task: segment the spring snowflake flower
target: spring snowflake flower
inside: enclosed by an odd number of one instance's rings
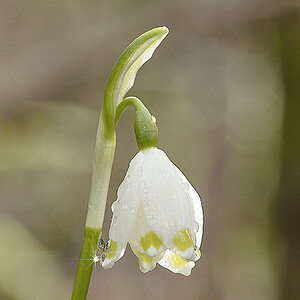
[[[119,187],[116,200],[112,206],[113,216],[110,227],[108,248],[102,256],[102,267],[111,268],[124,254],[128,241],[134,253],[138,258],[140,270],[144,273],[154,269],[157,263],[175,273],[180,273],[187,276],[191,274],[191,270],[195,265],[194,261],[200,259],[200,253],[199,249],[202,237],[203,217],[201,202],[198,194],[183,174],[170,160],[162,150],[153,147],[140,151],[132,160],[124,180]]]

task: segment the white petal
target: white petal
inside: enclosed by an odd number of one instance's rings
[[[160,237],[153,231],[153,229],[148,222],[145,216],[143,208],[140,202],[133,227],[129,238],[129,242],[132,248],[141,253],[145,253],[149,258],[158,256],[159,255],[167,249],[162,242]]]
[[[154,230],[162,239],[167,248],[183,257],[187,260],[192,260],[196,259],[193,241],[194,228],[195,220],[193,204],[189,196],[189,192],[185,188],[175,166],[163,151],[155,148],[144,150],[144,158],[143,171],[140,179],[139,188],[139,193],[146,217],[149,223]]]
[[[119,187],[117,194],[117,200],[112,205],[113,216],[112,219],[109,232],[109,249],[105,251],[102,260],[102,266],[105,268],[111,268],[117,260],[119,260],[123,255],[125,251],[130,233],[133,225],[139,204],[139,199],[138,195],[137,182],[140,176],[143,162],[143,156],[139,152],[132,160],[130,164],[124,180]]]
[[[195,243],[198,248],[200,248],[201,243],[202,239],[203,229],[203,213],[200,196],[199,195],[191,184],[180,170],[175,166],[177,171],[180,176],[182,180],[184,185],[186,185],[189,192],[189,196],[192,201],[194,210],[195,222],[194,230],[196,235],[196,239]]]
[[[140,252],[136,249],[131,246],[132,250],[134,254],[138,257],[139,265],[141,272],[146,273],[149,271],[153,270],[156,266],[156,265],[163,257],[165,253],[165,252],[160,253],[158,256],[154,257],[149,257],[144,253]]]
[[[175,273],[179,273],[188,276],[191,274],[191,270],[195,265],[195,263],[190,261],[189,262],[185,261],[182,257],[177,254],[172,252],[168,249],[165,254],[161,260],[159,262],[160,265],[166,268]]]

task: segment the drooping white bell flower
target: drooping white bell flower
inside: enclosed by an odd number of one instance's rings
[[[102,257],[102,267],[111,268],[124,254],[128,241],[134,253],[138,258],[140,269],[144,273],[154,269],[157,263],[175,273],[180,273],[184,275],[190,275],[195,263],[200,257],[199,249],[202,237],[203,217],[201,202],[198,194],[183,174],[170,160],[162,150],[153,147],[142,150],[132,159],[125,177],[118,190],[117,199],[112,206],[113,216],[110,227],[108,248]]]

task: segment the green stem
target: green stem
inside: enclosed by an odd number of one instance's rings
[[[82,300],[86,299],[94,263],[94,258],[96,255],[97,247],[101,232],[104,216],[106,201],[114,156],[116,141],[114,131],[111,135],[105,134],[105,124],[103,121],[102,112],[98,128],[94,158],[91,190],[86,221],[84,239],[73,289],[72,300]]]
[[[123,112],[129,105],[133,105],[136,109],[134,125],[135,134],[137,143],[139,150],[143,150],[148,148],[157,147],[158,145],[158,131],[155,119],[141,101],[136,97],[127,97],[121,102],[119,104],[116,109],[115,119],[114,123],[116,125],[120,116]]]
[[[114,122],[115,126],[116,126],[119,119],[121,115],[124,111],[129,105],[133,105],[137,111],[138,110],[141,109],[149,112],[142,102],[141,100],[136,97],[135,97],[129,96],[131,97],[126,97],[124,100],[119,103],[116,109],[115,118]],[[151,117],[150,113],[149,114]]]
[[[74,286],[72,297],[71,300],[80,299],[86,299],[92,272],[94,264],[93,256],[95,255],[95,250],[98,244],[98,240],[102,230],[98,230],[91,228],[85,227],[85,233],[84,240],[81,253],[76,276]]]

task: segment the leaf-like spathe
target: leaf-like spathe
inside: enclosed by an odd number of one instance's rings
[[[123,99],[128,90],[133,86],[136,75],[142,65],[151,58],[152,54],[169,32],[168,27],[158,27],[146,32],[133,41],[125,50],[119,58],[112,71],[107,84],[104,96],[103,109],[110,116],[114,114],[117,106]],[[110,125],[112,121],[109,116],[106,120]]]

